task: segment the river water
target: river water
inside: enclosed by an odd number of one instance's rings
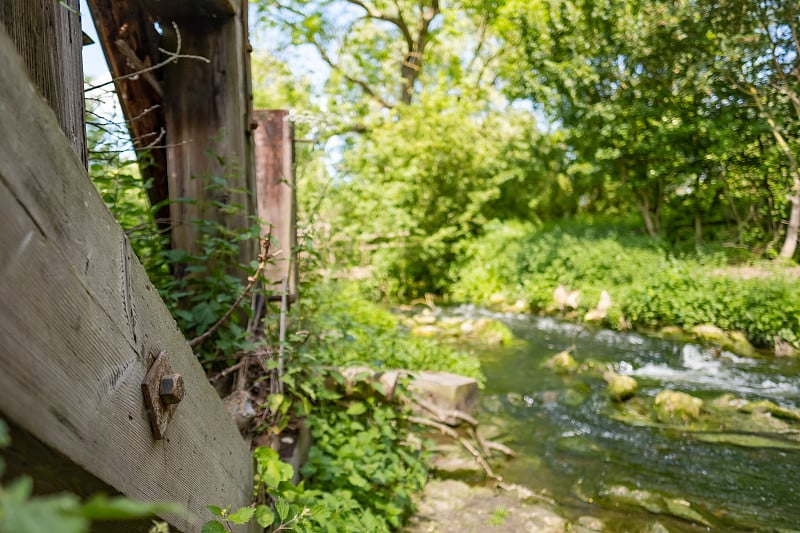
[[[694,436],[672,428],[625,425],[607,416],[615,408],[605,395],[605,384],[600,376],[584,374],[560,376],[541,364],[556,353],[573,345],[576,360],[593,359],[612,366],[618,373],[633,375],[639,383],[638,396],[653,396],[666,387],[710,400],[727,392],[749,400],[767,399],[787,408],[800,407],[800,367],[795,359],[749,359],[724,352],[720,355],[698,345],[648,337],[640,334],[587,328],[549,318],[489,313],[463,307],[458,314],[480,314],[502,320],[521,341],[517,345],[492,349],[480,354],[487,384],[481,395],[481,423],[500,427],[500,435],[520,455],[497,468],[507,481],[524,485],[557,501],[570,519],[586,515],[601,517],[609,531],[643,531],[657,521],[671,531],[800,531],[800,451],[741,446],[701,441]],[[658,510],[651,513],[639,506],[620,503],[607,495],[622,487],[686,502],[707,521],[703,526]]]

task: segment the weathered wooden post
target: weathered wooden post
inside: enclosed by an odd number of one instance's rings
[[[275,263],[267,268],[265,276],[273,285],[272,290],[282,290],[281,283],[284,278],[288,281],[290,295],[296,295],[297,279],[297,265],[294,255],[294,249],[296,245],[296,193],[294,175],[293,129],[287,110],[256,110],[254,114],[257,125],[254,133],[256,172],[256,190],[259,218],[271,225],[272,236],[277,240]],[[261,230],[265,235],[269,230],[268,226]]]
[[[35,485],[50,491],[67,489],[83,495],[99,489],[149,501],[173,501],[187,508],[187,516],[163,516],[177,531],[196,532],[209,517],[206,504],[245,506],[250,500],[252,468],[250,453],[201,367],[131,249],[127,239],[88,178],[83,161],[76,154],[73,139],[64,136],[59,126],[65,119],[60,105],[55,115],[31,81],[15,45],[0,24],[0,210],[0,351],[0,416],[10,423],[14,440],[6,463],[11,475],[23,473],[33,476]],[[162,433],[153,430],[142,386],[157,356],[163,353],[169,364],[168,372],[181,374],[185,392]],[[180,396],[173,394],[154,400],[168,405]],[[119,525],[114,531],[139,531],[141,527]],[[44,37],[39,33],[27,36],[34,41]]]
[[[227,228],[242,229],[249,227],[256,212],[250,127],[251,95],[249,77],[249,46],[247,36],[247,0],[164,1],[142,0],[143,9],[158,21],[164,32],[164,49],[206,59],[183,58],[164,66],[163,96],[165,111],[167,152],[173,247],[197,254],[197,229],[194,222],[201,219],[218,223]],[[256,242],[251,246],[240,248],[240,263],[248,264],[256,256]]]

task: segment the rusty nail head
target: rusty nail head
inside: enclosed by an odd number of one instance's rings
[[[163,403],[169,405],[178,403],[183,399],[185,390],[182,375],[175,373],[173,373],[161,379],[160,384],[159,395]]]

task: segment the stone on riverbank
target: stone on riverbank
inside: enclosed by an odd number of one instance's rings
[[[413,374],[413,379],[409,385],[409,389],[415,397],[431,402],[445,414],[449,411],[459,411],[463,413],[470,414],[474,412],[478,404],[478,381],[472,378],[444,372],[422,372]],[[453,416],[447,416],[444,421],[448,425],[458,425],[462,420]]]
[[[521,532],[562,533],[568,530],[569,523],[554,510],[553,506],[541,501],[542,498],[521,487],[508,486],[509,490],[504,490],[497,492],[485,487],[475,487],[459,481],[451,480],[433,480],[427,485],[418,505],[418,511],[404,531],[411,533],[482,533],[492,531],[514,533]]]
[[[501,322],[488,317],[472,318],[457,317],[453,316],[443,318],[427,309],[422,313],[403,319],[403,324],[408,327],[412,335],[457,343],[472,342],[491,345],[505,345],[513,342],[514,336],[510,329]]]

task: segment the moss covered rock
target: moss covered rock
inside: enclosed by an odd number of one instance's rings
[[[551,369],[558,374],[566,374],[575,372],[578,368],[578,363],[569,352],[569,349],[556,354],[546,361],[545,361],[544,366]]]
[[[683,499],[671,498],[658,492],[628,488],[624,486],[618,485],[604,490],[600,495],[601,504],[614,508],[629,506],[642,508],[652,513],[669,515],[710,527],[709,521],[699,512],[692,508],[691,503]]]
[[[608,373],[604,377],[607,382],[606,392],[613,401],[618,402],[627,400],[634,396],[638,388],[638,383],[633,377],[625,375],[620,375],[612,373]]]
[[[708,324],[704,324],[693,327],[689,331],[692,337],[702,342],[716,345],[725,350],[749,357],[755,355],[756,351],[744,333],[737,331],[733,331],[727,332],[716,326]]]
[[[679,420],[685,421],[696,420],[700,417],[700,411],[703,404],[702,400],[686,393],[669,390],[664,390],[657,394],[654,400],[654,406],[657,418],[663,422]]]

